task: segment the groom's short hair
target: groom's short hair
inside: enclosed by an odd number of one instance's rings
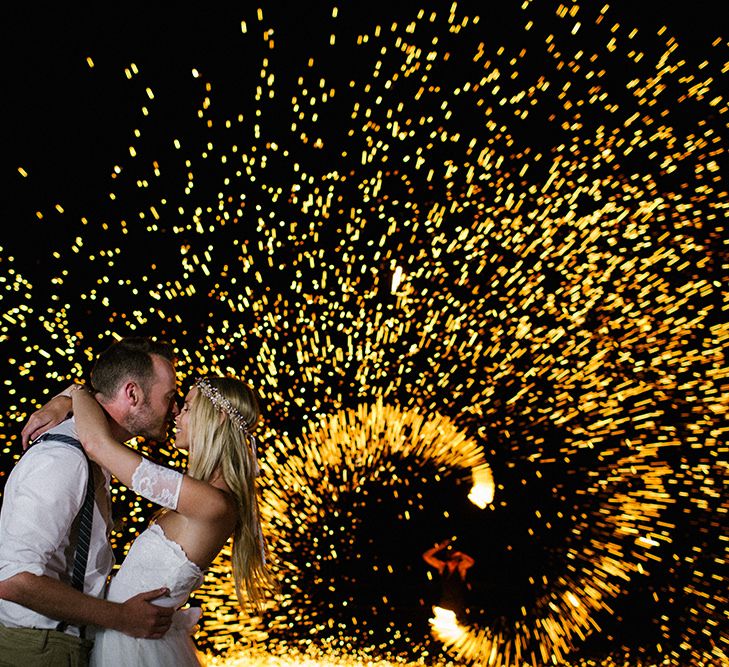
[[[174,364],[176,357],[173,347],[170,343],[163,341],[157,341],[149,337],[126,337],[116,341],[112,344],[99,355],[90,373],[90,381],[93,389],[106,398],[111,398],[125,380],[131,379],[138,383],[146,393],[148,389],[154,377],[154,369],[152,355],[158,355],[168,360]]]

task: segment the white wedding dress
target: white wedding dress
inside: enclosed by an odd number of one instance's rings
[[[112,578],[106,599],[117,602],[122,602],[139,593],[166,586],[170,591],[169,596],[155,600],[155,604],[178,608],[186,603],[192,591],[196,590],[203,582],[204,574],[197,565],[189,560],[180,546],[166,537],[161,527],[153,523],[134,540],[116,575]],[[198,667],[205,664],[204,656],[197,649],[192,640],[191,634],[200,617],[201,611],[198,607],[175,611],[171,627],[161,639],[138,639],[113,630],[98,629],[91,658],[91,667]]]

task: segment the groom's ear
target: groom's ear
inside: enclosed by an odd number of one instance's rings
[[[127,381],[123,387],[123,395],[125,400],[130,407],[135,407],[141,403],[143,399],[143,393],[139,385],[133,381]]]

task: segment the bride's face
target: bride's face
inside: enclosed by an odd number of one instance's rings
[[[192,401],[199,391],[194,386],[188,393],[185,399],[183,407],[175,419],[175,438],[174,445],[176,449],[188,452],[190,447],[190,436],[188,427],[190,406]]]

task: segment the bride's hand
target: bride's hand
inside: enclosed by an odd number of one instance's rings
[[[70,386],[61,393],[55,396],[40,408],[31,414],[24,426],[21,432],[21,440],[23,451],[30,447],[30,443],[39,437],[44,433],[68,418],[71,411],[71,404],[70,397],[68,393],[74,385]]]
[[[91,454],[89,450],[95,442],[107,437],[112,437],[111,429],[104,411],[92,394],[81,385],[76,385],[71,392],[72,403],[78,437],[87,453]]]

